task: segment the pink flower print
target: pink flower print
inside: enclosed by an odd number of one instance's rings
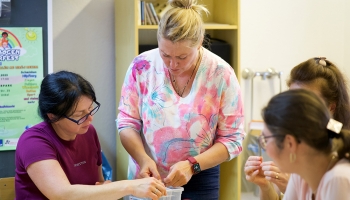
[[[150,63],[146,60],[140,60],[136,59],[138,60],[134,60],[133,70],[133,74],[137,72],[135,71],[136,69],[139,75],[142,74],[143,71],[147,71],[150,67]]]

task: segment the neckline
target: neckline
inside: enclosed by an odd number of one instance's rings
[[[176,81],[174,77],[170,72],[169,69],[167,70],[170,78],[170,83],[173,87],[176,94],[182,98],[184,98],[183,95],[188,84],[192,78],[195,73],[196,69],[199,68],[201,62],[203,58],[203,54],[204,54],[202,47],[199,50],[199,56],[197,60],[196,64],[192,72],[190,77],[187,81],[186,84],[183,89],[180,95],[179,90],[180,89],[178,89]],[[194,78],[195,80],[195,75]],[[173,84],[174,82],[174,86]]]

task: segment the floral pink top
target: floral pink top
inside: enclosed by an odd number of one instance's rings
[[[184,99],[176,93],[170,81],[169,73],[160,56],[158,49],[145,52],[134,59],[127,71],[121,93],[117,123],[118,132],[124,129],[129,128],[137,130],[140,134],[147,152],[150,157],[154,159],[157,164],[158,170],[162,177],[166,177],[170,168],[174,164],[191,156],[195,156],[207,150],[215,143],[219,142],[225,145],[230,156],[229,160],[237,156],[242,150],[242,141],[245,135],[243,128],[243,107],[241,97],[241,91],[235,74],[231,66],[211,52],[203,48],[203,56],[198,70],[194,79],[190,93]],[[139,168],[136,162],[130,158],[129,165],[128,179],[132,179],[137,176]]]

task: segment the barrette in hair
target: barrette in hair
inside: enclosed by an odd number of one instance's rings
[[[337,121],[333,119],[330,119],[327,125],[327,129],[337,134],[339,134],[341,130],[343,125],[342,123]]]
[[[326,60],[326,57],[316,57],[318,64],[320,64],[325,67],[326,67],[327,64],[325,60]]]

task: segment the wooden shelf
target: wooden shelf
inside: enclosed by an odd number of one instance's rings
[[[237,30],[239,26],[235,25],[222,24],[216,23],[206,23],[205,25],[205,29],[208,30]],[[151,30],[158,29],[158,25],[139,25],[135,28],[139,29],[146,30]]]

